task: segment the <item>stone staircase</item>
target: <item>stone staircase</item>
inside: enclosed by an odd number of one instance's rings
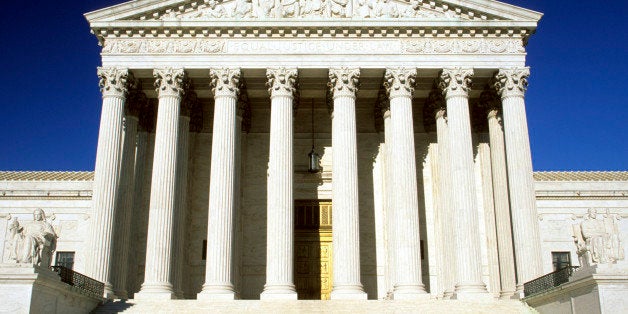
[[[329,301],[311,301],[307,300],[291,301],[268,301],[252,300],[218,301],[177,300],[163,301],[141,300],[129,300],[123,301],[117,300],[101,305],[91,313],[149,313],[153,314],[162,313],[271,313],[275,314],[286,313],[396,313],[514,313],[538,313],[523,302],[512,300],[504,300],[489,302],[466,302],[454,300],[395,301],[384,300],[352,301],[337,300]]]

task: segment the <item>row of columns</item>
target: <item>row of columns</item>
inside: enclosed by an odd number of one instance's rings
[[[145,280],[136,298],[170,299],[181,293],[173,289],[173,283],[181,288],[182,268],[173,256],[182,256],[187,163],[187,135],[190,115],[181,115],[188,84],[184,70],[167,68],[154,70],[159,103],[158,107],[147,241]],[[468,97],[473,69],[452,68],[441,71],[438,85],[445,102],[436,115],[441,166],[444,217],[450,222],[444,232],[454,235],[455,246],[444,247],[444,256],[456,260],[455,273],[445,276],[445,283],[455,298],[466,299],[488,295],[481,276],[480,243],[473,177],[473,156]],[[388,226],[393,267],[391,296],[395,299],[415,299],[427,296],[421,277],[421,270],[416,163],[412,114],[412,101],[417,70],[410,68],[386,69],[384,84],[390,102],[385,114],[387,164],[392,165],[386,169]],[[507,163],[496,156],[492,158],[493,168],[503,167],[493,172],[495,188],[503,188],[507,176],[510,198],[496,200],[500,263],[508,261],[508,247],[500,242],[509,242],[508,223],[512,214],[518,284],[538,276],[541,269],[535,209],[531,161],[523,96],[526,88],[528,69],[499,70],[494,85],[501,96],[504,110],[505,142],[500,142],[490,115],[492,153],[506,155]],[[199,299],[236,299],[236,292],[233,284],[234,222],[238,185],[237,173],[238,105],[241,72],[238,67],[210,70],[211,84],[215,102],[209,199],[206,276]],[[267,72],[267,83],[271,100],[271,119],[268,176],[266,284],[261,299],[297,299],[293,273],[293,118],[298,75],[297,68],[269,68]],[[103,106],[94,181],[92,257],[86,266],[88,274],[104,282],[107,296],[125,297],[124,279],[111,273],[112,256],[123,266],[129,254],[113,255],[112,238],[115,208],[129,212],[132,201],[118,196],[134,184],[124,165],[132,163],[120,150],[128,151],[122,129],[125,104],[133,79],[128,70],[116,68],[99,69],[103,97]],[[333,103],[332,121],[334,226],[333,231],[334,266],[332,299],[367,299],[360,280],[358,185],[355,103],[360,74],[358,68],[331,68],[329,72],[329,85]],[[129,242],[127,222],[121,230],[116,229],[117,242]],[[126,121],[125,137],[134,137],[137,120]],[[506,265],[501,271],[515,272]],[[119,200],[128,205],[118,207]]]
[[[489,129],[492,183],[494,198],[495,222],[500,280],[498,290],[502,298],[509,298],[522,291],[522,284],[543,274],[538,243],[539,235],[538,227],[535,223],[536,211],[531,158],[525,111],[524,94],[527,87],[528,68],[501,69],[495,74],[490,87],[481,94],[480,103],[486,110]],[[455,244],[448,243],[447,239],[442,241],[441,268],[450,261],[454,261],[454,265],[447,264],[448,270],[442,271],[441,292],[445,298],[476,299],[487,292],[481,276],[480,243],[473,177],[473,154],[469,113],[468,93],[473,75],[473,69],[451,68],[441,71],[436,90],[431,91],[427,104],[434,112],[437,134],[438,147],[439,191],[441,200],[437,209],[440,215],[440,226],[443,237],[453,236]]]

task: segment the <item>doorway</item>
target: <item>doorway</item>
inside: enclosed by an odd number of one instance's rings
[[[308,300],[329,300],[332,287],[332,276],[333,272],[332,265],[332,205],[330,200],[295,200],[295,283],[299,299]]]

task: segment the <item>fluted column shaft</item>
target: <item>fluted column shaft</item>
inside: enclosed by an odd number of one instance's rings
[[[487,293],[486,287],[482,280],[480,243],[478,213],[476,198],[473,168],[474,163],[468,97],[468,92],[471,86],[471,80],[473,73],[472,69],[451,68],[441,71],[439,86],[443,92],[446,101],[449,133],[449,148],[450,173],[452,180],[451,190],[452,205],[451,210],[456,213],[454,224],[456,229],[455,237],[457,261],[457,284],[455,290],[455,297],[459,299],[473,298],[469,294]]]
[[[184,114],[180,116],[179,127],[178,155],[177,172],[177,195],[174,231],[175,237],[175,253],[173,257],[173,282],[174,290],[178,299],[183,299],[183,280],[185,261],[186,225],[188,179],[188,160],[189,138],[189,129],[190,119],[189,114]],[[188,111],[184,107],[182,111]]]
[[[266,283],[260,299],[296,299],[297,295],[294,284],[293,275],[294,243],[293,174],[293,103],[296,90],[297,69],[276,68],[267,70],[267,74],[271,105],[270,139],[267,184],[267,252]]]
[[[525,108],[524,94],[527,88],[528,68],[501,69],[495,76],[495,87],[502,100],[504,131],[508,177],[508,181],[512,221],[512,228],[514,243],[514,249],[516,261],[517,285],[517,290],[522,291],[524,283],[543,275],[540,242],[540,236],[538,223],[530,145]]]
[[[92,203],[92,214],[90,251],[87,255],[86,270],[87,275],[105,284],[104,296],[112,298],[114,294],[111,282],[111,274],[110,270],[113,250],[113,227],[116,209],[118,201],[119,186],[124,109],[130,79],[128,70],[119,68],[99,68],[98,73],[103,101],[96,159]]]
[[[455,254],[455,242],[450,240],[455,232],[455,228],[452,222],[455,216],[452,211],[451,197],[452,181],[450,169],[449,138],[449,130],[447,122],[445,108],[442,108],[435,113],[437,133],[438,151],[439,160],[438,160],[440,200],[439,203],[439,208],[441,215],[440,227],[443,238],[442,247],[444,259],[441,263],[443,270],[443,293],[445,298],[449,297],[453,294],[456,271]]]
[[[395,212],[394,199],[393,174],[393,156],[394,152],[391,147],[392,137],[392,128],[390,110],[388,105],[383,114],[386,149],[385,154],[385,169],[384,173],[385,191],[385,197],[386,225],[387,247],[388,257],[387,261],[388,277],[387,295],[388,297],[392,296],[394,285],[396,282],[396,270],[395,263],[396,259],[395,255],[396,251],[395,249],[396,229],[394,222]]]
[[[150,202],[144,282],[140,291],[135,297],[139,299],[174,299],[172,280],[172,261],[173,253],[175,210],[177,203],[177,186],[176,178],[177,174],[179,126],[181,107],[181,102],[184,92],[184,71],[180,69],[156,69],[154,72],[159,99],[155,141]]]
[[[127,293],[132,299],[135,290],[137,279],[137,266],[141,257],[133,254],[139,250],[140,245],[135,235],[141,220],[141,214],[144,202],[143,196],[145,184],[145,178],[148,143],[148,131],[140,129],[137,133],[134,176],[134,186],[132,187],[134,195],[132,207],[131,227],[129,249],[130,254],[128,260],[129,267],[127,270],[127,279],[126,277],[128,291]]]
[[[127,114],[125,120],[125,125],[123,146],[119,194],[120,199],[117,210],[116,231],[114,245],[115,249],[113,263],[115,270],[113,273],[113,282],[114,292],[117,297],[121,299],[128,299],[126,283],[128,268],[132,213],[134,194],[134,182],[135,150],[138,120],[137,116]]]
[[[393,220],[396,229],[395,236],[395,267],[396,277],[392,298],[397,299],[414,299],[428,296],[422,282],[420,251],[420,239],[418,209],[418,199],[415,152],[412,112],[412,98],[415,83],[416,69],[406,68],[386,69],[385,84],[390,102],[392,136],[390,149],[396,153],[392,156],[393,200],[392,205],[395,209]]]
[[[235,292],[232,275],[233,242],[234,232],[235,181],[236,171],[235,165],[237,108],[238,86],[240,75],[240,69],[212,69],[210,73],[215,100],[213,130],[209,205],[206,274],[205,283],[202,290],[198,295],[198,299],[235,299]]]
[[[360,279],[359,213],[358,190],[357,149],[355,102],[360,70],[356,68],[333,68],[329,70],[330,88],[333,99],[332,130],[333,169],[332,178],[332,196],[334,209],[333,222],[333,288],[331,294],[331,299],[366,299],[366,294],[363,289]]]
[[[494,196],[495,212],[498,248],[498,254],[500,273],[500,296],[506,298],[511,296],[515,293],[516,287],[515,269],[510,212],[510,207],[508,193],[508,179],[506,165],[506,160],[504,139],[504,135],[501,123],[501,118],[498,110],[489,110],[488,117],[489,134],[490,140],[492,173]]]

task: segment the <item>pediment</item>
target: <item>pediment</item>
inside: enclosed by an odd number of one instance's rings
[[[344,19],[359,20],[427,20],[468,21],[538,21],[543,14],[494,0],[269,0],[135,0],[85,14],[89,22],[143,21],[235,21],[258,20],[338,20]]]

